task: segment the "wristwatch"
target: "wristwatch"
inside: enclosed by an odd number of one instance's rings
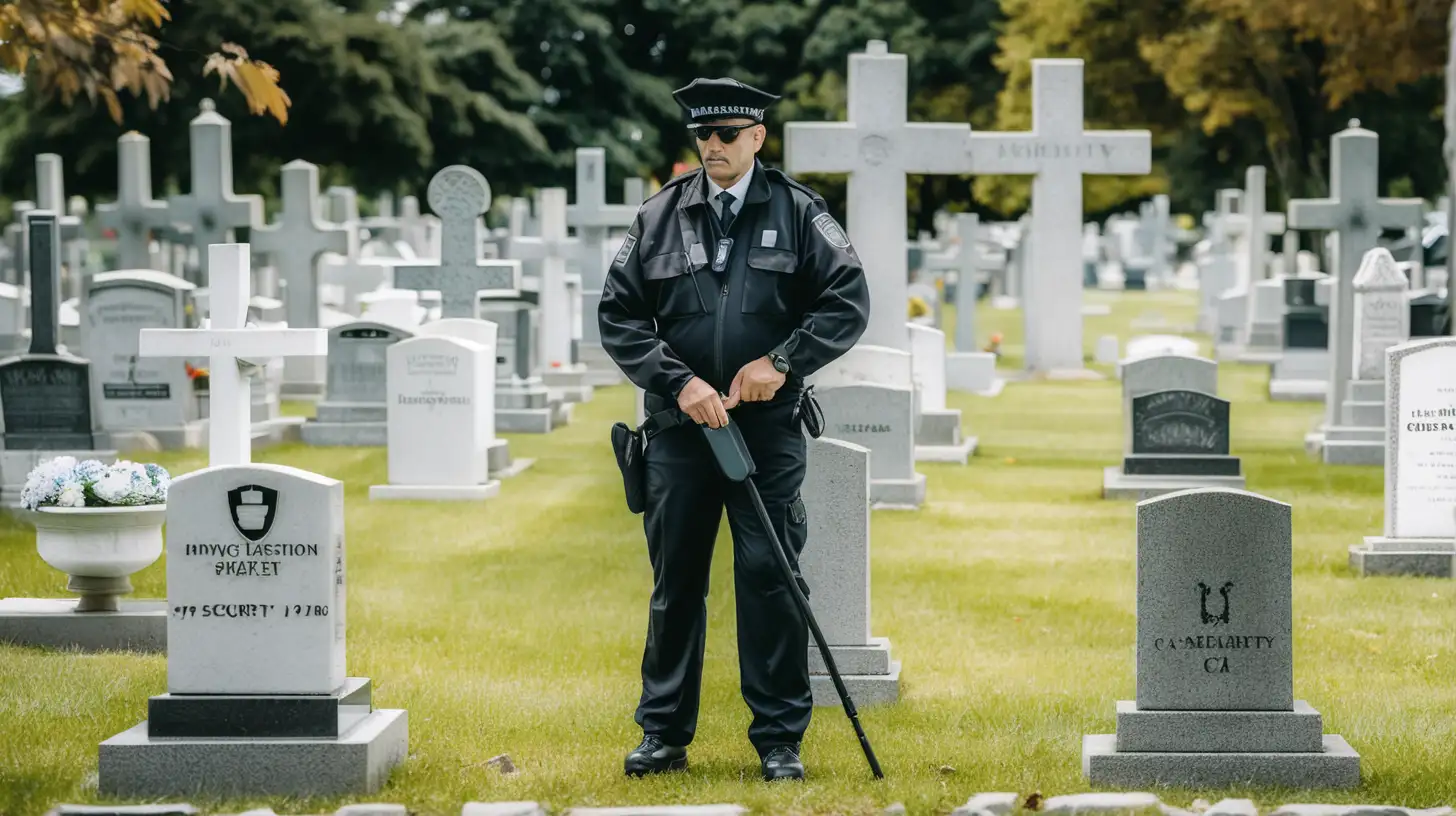
[[[767,356],[776,371],[783,374],[789,373],[790,369],[790,365],[788,359],[783,355],[776,352],[770,352]]]

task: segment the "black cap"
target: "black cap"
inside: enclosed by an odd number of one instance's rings
[[[706,123],[727,118],[748,118],[757,123],[762,123],[767,108],[780,99],[778,95],[768,93],[730,78],[714,79],[698,78],[685,87],[674,92],[674,98],[685,111],[688,118],[695,123]]]

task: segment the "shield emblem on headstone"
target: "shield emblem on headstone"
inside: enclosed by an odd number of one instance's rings
[[[228,491],[227,496],[230,517],[237,531],[250,542],[258,542],[267,536],[276,517],[278,494],[276,490],[256,485],[247,485]]]

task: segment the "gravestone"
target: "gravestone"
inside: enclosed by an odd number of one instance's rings
[[[1221,295],[1237,285],[1237,265],[1233,257],[1233,243],[1226,227],[1229,217],[1236,211],[1242,200],[1242,191],[1235,189],[1218,190],[1215,211],[1205,215],[1204,222],[1209,241],[1209,250],[1207,258],[1200,268],[1200,308],[1198,322],[1198,330],[1217,336],[1218,328],[1218,302]]]
[[[890,639],[872,637],[870,610],[870,451],[863,447],[827,437],[807,440],[807,466],[802,495],[808,513],[809,539],[813,544],[800,555],[800,572],[811,589],[810,604],[843,680],[858,706],[897,702],[899,695],[900,661],[892,660]],[[839,705],[840,701],[821,655],[810,637],[809,662],[812,692],[815,706]]]
[[[442,227],[441,252],[437,263],[395,266],[395,288],[441,292],[441,317],[475,318],[480,292],[520,291],[521,266],[519,261],[481,260],[478,255],[481,244],[481,216],[490,208],[491,192],[486,179],[477,171],[465,165],[452,165],[438,172],[429,185],[428,202],[440,219]]]
[[[0,360],[0,415],[3,419],[3,451],[0,455],[0,506],[16,508],[28,473],[42,461],[65,455],[82,459],[115,460],[116,450],[97,450],[97,425],[91,397],[90,362],[58,350],[60,291],[60,219],[52,212],[34,209],[26,214],[26,258],[29,271],[31,305],[31,338],[28,352]],[[109,442],[104,437],[100,441],[109,448]]]
[[[99,791],[106,796],[162,797],[201,793],[238,798],[265,796],[320,796],[371,793],[379,788],[407,752],[407,718],[403,710],[372,710],[369,679],[348,677],[345,667],[345,564],[343,482],[289,467],[250,464],[248,407],[250,386],[243,369],[269,357],[326,353],[324,330],[243,328],[251,279],[247,244],[210,246],[210,329],[143,329],[139,348],[143,356],[210,356],[209,467],[173,480],[168,501],[168,693],[149,700],[148,720],[100,744]]]
[[[964,465],[975,452],[978,442],[977,437],[963,437],[961,429],[962,410],[947,408],[946,355],[946,340],[943,332],[932,327],[912,324],[909,328],[912,347],[912,377],[918,389],[920,414],[915,443],[915,460],[958,463]]]
[[[189,227],[189,246],[199,254],[200,268],[197,278],[187,277],[196,284],[210,286],[209,268],[212,245],[227,245],[233,238],[234,227],[251,229],[262,225],[263,201],[258,195],[238,195],[233,192],[233,166],[230,122],[217,113],[213,101],[206,98],[201,104],[201,113],[189,123],[191,175],[191,193],[184,195],[173,195],[168,198],[168,220]]]
[[[1282,355],[1283,341],[1282,335],[1285,297],[1285,278],[1273,277],[1258,281],[1251,287],[1250,322],[1245,347],[1240,359],[1245,362],[1260,363],[1271,363]]]
[[[499,494],[500,482],[490,478],[488,455],[494,441],[494,408],[495,348],[469,340],[447,336],[418,336],[394,344],[387,350],[388,384],[387,436],[388,440],[388,484],[370,487],[370,500],[470,501],[487,499]]]
[[[113,203],[98,205],[97,210],[101,227],[116,231],[119,269],[147,269],[153,266],[151,247],[154,232],[170,226],[167,203],[153,198],[149,138],[134,131],[118,137],[118,200]]]
[[[1246,169],[1243,208],[1231,225],[1236,233],[1243,233],[1245,251],[1240,279],[1242,285],[1253,291],[1258,283],[1268,278],[1270,236],[1286,232],[1286,219],[1282,213],[1268,214],[1265,210],[1267,179],[1266,168],[1255,165]],[[1256,337],[1256,324],[1268,324],[1267,315],[1260,315],[1257,296],[1248,313],[1248,319],[1242,339],[1246,346],[1265,349],[1277,348],[1277,344],[1266,334]]]
[[[570,422],[571,405],[552,397],[541,375],[539,337],[539,292],[521,291],[513,293],[496,292],[481,296],[475,317],[497,325],[496,423],[498,430],[508,433],[547,433]]]
[[[1440,291],[1428,289],[1419,292],[1413,291],[1408,294],[1408,307],[1411,338],[1421,338],[1451,336],[1451,310],[1445,296]]]
[[[1338,267],[1332,276],[1334,289],[1329,311],[1330,371],[1323,432],[1326,440],[1330,438],[1330,429],[1339,425],[1353,370],[1354,337],[1353,328],[1354,289],[1352,283],[1367,252],[1376,247],[1382,229],[1419,225],[1423,219],[1423,202],[1418,199],[1382,199],[1378,194],[1379,136],[1351,121],[1351,127],[1333,136],[1330,164],[1331,196],[1326,199],[1297,199],[1289,201],[1289,227],[1298,230],[1329,230]]]
[[[1145,175],[1151,170],[1151,134],[1147,131],[1084,131],[1083,61],[1036,59],[1032,60],[1032,129],[1024,133],[972,132],[969,137],[970,173],[1033,175],[1031,226],[1023,245],[1035,255],[1023,266],[1026,282],[1025,338],[1026,366],[1029,371],[1050,376],[1088,377],[1083,358],[1080,237],[1083,221],[1083,175]]]
[[[142,269],[100,273],[89,277],[85,319],[86,344],[93,349],[91,397],[97,407],[100,427],[113,435],[144,434],[163,449],[202,447],[205,433],[192,380],[183,361],[141,357],[139,350],[141,329],[188,329],[189,294],[196,288],[186,280],[164,272]]]
[[[1321,278],[1302,275],[1283,279],[1284,307],[1281,356],[1272,365],[1269,392],[1271,401],[1323,401],[1329,386],[1328,345],[1328,309],[1317,302]]]
[[[1418,575],[1452,578],[1456,546],[1456,415],[1456,338],[1419,340],[1386,349],[1386,371],[1385,516],[1383,534],[1350,548],[1350,563],[1361,575]]]
[[[575,156],[575,202],[567,208],[567,225],[574,229],[580,244],[579,264],[582,277],[582,311],[592,318],[584,322],[580,359],[588,368],[587,384],[604,386],[617,384],[623,381],[621,372],[603,349],[596,317],[611,258],[615,253],[608,254],[610,231],[614,228],[629,228],[634,221],[639,207],[635,204],[606,204],[606,151],[601,147],[577,148]],[[542,208],[538,208],[544,235],[545,223]]]
[[[1247,318],[1247,312],[1250,307],[1250,297],[1248,291],[1235,288],[1225,291],[1217,300],[1217,332],[1215,336],[1216,358],[1222,361],[1239,359],[1243,352],[1243,346],[1240,334]]]
[[[981,351],[977,339],[976,306],[983,287],[979,280],[980,274],[998,269],[1000,264],[981,246],[979,216],[968,213],[959,213],[954,216],[959,243],[954,261],[957,277],[954,297],[956,321],[954,336],[954,350],[946,354],[945,373],[948,389],[990,396],[998,395],[1004,387],[1004,380],[996,376],[996,356],[992,353]]]
[[[1101,226],[1093,221],[1083,225],[1082,248],[1083,272],[1083,288],[1098,288],[1100,281],[1099,269],[1103,256]]]
[[[1122,466],[1108,466],[1104,471],[1104,499],[1144,499],[1198,487],[1244,487],[1245,480],[1238,457],[1230,455],[1229,402],[1219,399],[1214,393],[1185,386],[1207,386],[1216,375],[1212,361],[1189,357],[1181,362],[1175,354],[1151,361],[1126,362],[1136,380],[1135,389],[1126,392],[1124,407],[1126,448]],[[1164,382],[1160,390],[1145,390],[1158,387],[1158,380]]]
[[[354,226],[331,226],[320,217],[318,167],[301,159],[283,165],[281,185],[283,208],[275,223],[254,229],[253,247],[269,256],[282,281],[286,321],[290,328],[304,329],[321,327],[321,314],[319,260],[323,253],[330,252],[349,257],[358,251]],[[325,377],[324,361],[314,357],[295,357],[285,360],[282,396],[295,399],[317,400],[323,394]]]
[[[507,247],[508,256],[523,262],[539,261],[540,269],[538,292],[540,305],[539,344],[543,364],[541,376],[554,398],[573,403],[590,401],[593,389],[587,382],[588,371],[586,366],[577,361],[573,347],[575,329],[573,318],[581,309],[579,292],[573,293],[567,282],[567,263],[583,257],[583,242],[567,236],[567,192],[561,188],[541,189],[541,237],[523,236],[516,231],[524,228],[524,198],[512,201],[512,234]]]
[[[849,56],[847,122],[789,122],[784,133],[785,168],[791,173],[847,173],[847,239],[865,268],[871,301],[884,304],[907,303],[908,272],[906,248],[906,176],[911,173],[958,174],[970,171],[964,144],[970,127],[963,123],[913,123],[908,121],[908,61],[904,54],[891,54],[884,40],[870,40],[865,51]],[[830,426],[883,429],[849,435],[830,429],[831,435],[871,448],[874,501],[916,507],[924,498],[924,476],[913,471],[914,417],[907,421],[901,412],[912,407],[910,336],[902,307],[871,309],[868,326],[855,347],[829,367],[843,376],[821,373],[815,383]],[[855,404],[857,396],[868,396],[872,388],[881,388],[867,402],[886,412],[879,417],[865,412],[866,403]],[[822,227],[832,228],[833,216],[824,213]],[[851,392],[835,396],[830,391],[843,385]]]
[[[1386,350],[1411,340],[1409,314],[1406,303],[1407,278],[1401,273],[1387,248],[1378,247],[1368,252],[1352,284],[1355,291],[1353,319],[1355,339],[1350,380],[1338,427],[1327,428],[1323,449],[1323,459],[1328,464],[1381,465],[1386,462]]]
[[[1321,714],[1293,695],[1292,529],[1290,505],[1240,490],[1198,488],[1140,502],[1137,511],[1137,583],[1136,699],[1116,703],[1116,733],[1083,737],[1083,774],[1092,784],[1135,788],[1156,785],[1190,788],[1245,786],[1304,788],[1354,788],[1360,784],[1360,757],[1340,735],[1324,735]]]
[[[411,331],[394,325],[366,320],[357,320],[329,329],[326,394],[317,407],[316,417],[301,428],[302,441],[312,446],[350,446],[381,447],[387,444],[386,422],[387,410],[386,357],[389,346],[414,335]]]
[[[498,392],[503,358],[500,352],[499,329],[497,324],[481,319],[446,318],[425,323],[416,329],[416,336],[424,337],[431,336],[452,337],[473,342],[483,347],[493,349],[496,377],[491,387]],[[487,444],[489,472],[492,478],[502,479],[511,477],[527,469],[534,463],[534,459],[512,459],[508,440],[493,437]],[[494,431],[500,429],[501,401],[497,395],[494,401]],[[553,410],[561,406],[552,405]]]

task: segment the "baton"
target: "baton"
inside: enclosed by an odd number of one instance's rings
[[[782,542],[778,536],[752,476],[757,471],[738,426],[731,421],[717,430],[701,424],[702,429],[721,471],[731,481],[744,484],[760,521],[772,543],[775,556],[791,594],[812,635],[875,778],[884,779],[883,772],[860,721],[857,710],[810,606],[802,579],[795,575]]]

